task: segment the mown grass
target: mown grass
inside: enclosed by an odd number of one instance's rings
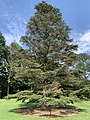
[[[20,102],[16,102],[16,100],[8,100],[2,99],[4,100],[0,100],[0,120],[50,120],[50,118],[44,118],[29,116],[27,116],[15,113],[14,110],[14,109],[19,108],[21,103]],[[79,114],[66,116],[64,117],[55,118],[51,118],[51,120],[90,120],[90,101],[83,101],[85,102],[75,103],[74,105],[79,108],[85,111],[80,112]]]

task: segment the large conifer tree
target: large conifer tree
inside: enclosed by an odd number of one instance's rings
[[[69,71],[69,67],[73,65],[73,61],[74,61],[76,56],[74,52],[73,51],[77,49],[77,45],[74,45],[72,44],[73,40],[69,37],[70,29],[63,20],[62,17],[62,15],[59,9],[52,6],[43,1],[35,6],[36,11],[35,15],[31,17],[29,23],[28,21],[26,35],[21,37],[21,42],[28,47],[29,52],[30,52],[35,60],[39,65],[37,68],[29,68],[28,75],[29,73],[29,76],[32,80],[36,86],[33,89],[35,94],[40,95],[42,95],[42,97],[40,97],[40,100],[44,101],[44,102],[49,100],[54,101],[56,95],[57,101],[60,101],[60,95],[62,95],[63,87],[68,84],[69,78],[71,77]],[[56,102],[55,102],[56,104],[58,103]]]
[[[35,56],[38,62],[42,65],[42,69],[45,70],[51,70],[56,67],[57,64],[55,63],[59,63],[59,65],[63,66],[63,62],[65,66],[66,65],[70,65],[72,64],[72,60],[74,57],[73,49],[74,50],[76,50],[77,46],[78,45],[72,45],[72,41],[74,41],[69,37],[70,29],[62,19],[62,14],[61,14],[59,9],[47,4],[46,2],[42,2],[35,6],[36,12],[34,16],[30,18],[30,21],[28,22],[26,36],[22,37],[22,39],[21,41],[28,46],[31,51]]]

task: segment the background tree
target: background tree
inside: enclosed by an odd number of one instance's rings
[[[24,90],[27,89],[32,89],[32,85],[35,86],[35,84],[31,81],[31,77],[33,80],[33,72],[35,68],[39,67],[39,66],[36,62],[35,64],[35,59],[34,61],[33,57],[29,51],[22,48],[19,44],[15,43],[11,43],[9,47],[8,48],[10,53],[8,59],[9,57],[9,61],[10,73],[9,71],[10,79],[10,85],[9,83],[10,89],[10,95],[12,92],[12,94],[17,92],[18,91]]]
[[[0,34],[0,92],[1,96],[0,94],[1,97],[5,96],[7,92],[6,93],[7,89],[7,48],[5,43],[5,39],[2,34],[1,32]]]
[[[83,79],[87,79],[85,80],[89,79],[90,75],[90,55],[89,55],[85,53],[82,53],[78,55],[78,58],[75,64],[75,69],[80,70],[83,72],[83,76],[82,74]]]

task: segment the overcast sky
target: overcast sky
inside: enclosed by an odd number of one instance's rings
[[[68,25],[72,28],[71,37],[73,37],[75,42],[78,43],[79,47],[78,53],[79,52],[85,52],[90,53],[90,0],[47,0],[45,1],[52,5],[59,8],[60,9],[63,16],[63,18]],[[7,44],[9,44],[14,41],[19,41],[21,35],[24,35],[25,31],[25,28],[28,21],[30,17],[30,16],[34,15],[35,12],[34,7],[37,3],[41,1],[42,0],[0,0],[0,30],[3,34],[5,37],[7,41]]]

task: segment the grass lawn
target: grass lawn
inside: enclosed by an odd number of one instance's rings
[[[34,117],[21,115],[14,112],[13,110],[19,107],[20,107],[20,102],[16,102],[15,100],[8,100],[2,99],[4,100],[0,100],[0,120],[50,120],[50,117],[49,119],[47,118]],[[63,117],[55,118],[51,118],[51,120],[90,120],[90,101],[86,101],[79,103],[75,103],[75,106],[79,108],[84,110],[84,111],[76,115],[74,115]]]

